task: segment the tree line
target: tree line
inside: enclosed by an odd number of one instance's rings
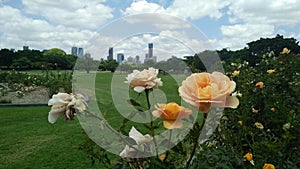
[[[46,51],[32,50],[20,50],[16,51],[7,49],[0,49],[0,68],[3,69],[73,69],[77,59],[81,59],[77,63],[76,68],[84,69],[88,72],[96,69],[113,72],[117,70],[129,72],[134,69],[141,69],[152,66],[162,70],[166,70],[175,73],[184,71],[188,69],[194,72],[198,72],[208,70],[203,63],[203,58],[208,58],[212,55],[217,55],[222,61],[231,62],[229,61],[235,62],[236,60],[247,61],[251,67],[259,63],[262,57],[261,56],[267,52],[273,51],[276,56],[281,52],[283,48],[288,48],[292,53],[299,54],[300,52],[299,42],[293,38],[285,38],[280,35],[278,35],[273,38],[261,38],[258,40],[247,43],[247,47],[242,49],[233,51],[225,48],[221,50],[213,51],[205,51],[197,53],[192,56],[185,56],[181,59],[174,56],[165,61],[161,61],[156,63],[150,60],[141,65],[121,64],[120,66],[116,60],[110,60],[96,61],[89,57],[79,58],[70,54],[66,54],[62,49],[54,48]]]

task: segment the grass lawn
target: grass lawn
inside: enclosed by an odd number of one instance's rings
[[[0,107],[0,132],[1,136],[0,145],[0,168],[92,168],[91,162],[83,151],[78,148],[84,142],[86,135],[83,131],[77,119],[70,122],[64,121],[62,117],[53,125],[47,122],[47,118],[50,107]],[[128,88],[128,84],[123,83],[127,74],[114,74],[118,77],[116,83],[116,88],[111,89],[112,73],[98,73],[95,80],[96,86],[95,91],[96,93],[98,106],[110,125],[117,130],[124,118],[119,113],[116,109],[111,94],[112,90],[117,90],[119,86],[124,86]],[[178,87],[181,83],[176,83],[174,79],[170,76],[161,76],[164,86],[159,89],[165,94],[163,99],[166,102],[174,101],[180,104],[180,98],[178,95]],[[138,122],[129,121],[124,130],[129,131],[132,125],[144,133],[150,132]],[[144,94],[139,95],[131,91],[129,92],[130,98],[135,99],[142,104],[146,102]],[[184,76],[176,76],[180,80],[184,79]],[[156,119],[155,124],[161,123],[161,120]],[[161,131],[165,131],[161,124]],[[100,168],[102,166],[93,166]]]
[[[91,163],[84,152],[79,149],[80,144],[84,142],[85,134],[82,130],[80,125],[77,120],[70,122],[66,122],[61,118],[53,125],[47,122],[47,118],[50,107],[10,107],[4,108],[0,107],[0,126],[1,124],[0,133],[1,137],[0,142],[0,168],[91,168]]]

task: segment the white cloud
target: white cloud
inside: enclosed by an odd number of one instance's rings
[[[224,14],[220,10],[230,4],[228,0],[210,0],[209,2],[205,1],[193,0],[184,0],[186,1],[180,0],[174,0],[174,2],[171,6],[166,9],[166,12],[172,15],[178,16],[186,19],[189,18],[193,20],[199,19],[206,16],[209,16],[210,18],[217,19],[221,18]]]
[[[113,9],[109,7],[102,4],[105,1],[101,0],[84,1],[78,0],[71,0],[59,1],[59,4],[57,1],[41,0],[23,0],[23,4],[25,7],[25,11],[30,14],[42,16],[48,20],[52,23],[59,25],[63,25],[68,27],[72,27],[86,29],[96,29],[98,28],[109,19],[112,19],[113,15],[112,16]]]
[[[236,25],[225,26],[221,26],[221,31],[223,36],[224,37],[220,40],[215,41],[217,48],[229,48],[232,50],[240,49],[244,47],[246,47],[246,43],[259,39],[261,37],[267,37],[274,36],[274,27],[273,25],[263,24],[234,24]]]
[[[87,41],[93,34],[93,32],[86,30],[80,30],[59,25],[55,26],[51,25],[47,21],[39,19],[34,19],[23,16],[20,10],[8,6],[4,6],[0,8],[0,25],[1,23],[0,31],[3,34],[0,34],[1,44],[0,42],[1,48],[12,48],[19,49],[25,44],[29,45],[31,49],[32,48],[42,50],[56,47],[61,48],[68,53],[72,45],[84,45]]]
[[[230,21],[233,23],[241,22],[250,23],[256,23],[282,25],[289,25],[296,24],[300,22],[300,8],[299,1],[295,0],[288,0],[284,1],[280,0],[267,0],[263,1],[259,0],[235,0],[229,7],[228,13],[230,17]]]
[[[185,19],[187,19],[196,20],[206,16],[209,16],[210,18],[217,19],[221,18],[224,15],[221,11],[221,9],[230,4],[228,0],[210,0],[209,3],[205,1],[193,0],[174,0],[173,4],[166,8],[166,9],[162,7],[162,6],[155,3],[147,2],[146,0],[142,0],[140,1],[134,1],[131,5],[131,6],[127,8],[123,11],[122,12],[124,15],[128,15],[144,13],[162,13],[171,15]]]

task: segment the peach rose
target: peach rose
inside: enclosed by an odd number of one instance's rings
[[[275,169],[275,166],[272,164],[265,163],[263,167],[263,169]]]
[[[235,108],[239,105],[239,101],[236,96],[231,96],[232,92],[235,90],[236,84],[234,81],[230,81],[229,77],[228,77],[220,72],[207,73],[206,72],[202,73],[195,73],[186,78],[182,83],[182,86],[179,87],[179,93],[182,98],[193,107],[199,110],[204,112],[208,112],[211,106],[218,107],[226,107]]]
[[[267,71],[269,74],[272,74],[276,71],[273,69],[271,69]]]
[[[151,67],[149,69],[145,69],[142,71],[134,70],[133,73],[129,74],[126,78],[127,82],[126,80],[125,83],[129,83],[134,90],[139,93],[144,91],[146,89],[150,89],[154,87],[162,86],[162,83],[160,78],[157,78],[157,77],[159,70]]]
[[[258,88],[263,88],[264,84],[263,82],[257,82],[255,86]]]
[[[250,153],[246,153],[244,156],[244,158],[248,161],[252,161],[253,159],[253,155]]]
[[[183,124],[181,124],[183,123],[179,120],[185,118],[192,113],[192,111],[188,109],[178,105],[177,103],[171,102],[167,104],[158,104],[154,107],[157,109],[152,112],[153,116],[163,119],[164,121],[163,123],[165,128],[170,129],[177,128],[181,128]]]
[[[51,99],[48,101],[48,105],[51,106],[52,106],[48,116],[48,121],[53,124],[54,123],[55,123],[58,118],[62,115],[64,115],[66,120],[71,120],[74,118],[75,110],[76,109],[80,111],[82,111],[86,110],[87,106],[87,104],[85,101],[85,97],[79,94],[75,95],[71,93],[72,94],[64,93],[60,93],[53,95]]]

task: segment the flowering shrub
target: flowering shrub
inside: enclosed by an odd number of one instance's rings
[[[49,92],[49,97],[56,93],[61,89],[64,89],[66,93],[67,92],[71,92],[72,88],[71,82],[72,78],[72,73],[64,72],[57,72],[57,73],[46,71],[45,73],[33,75],[25,73],[19,72],[14,70],[12,71],[0,71],[0,83],[4,83],[8,85],[6,86],[0,85],[0,95],[4,96],[5,95],[9,92],[15,92],[18,97],[23,97],[25,94],[35,90],[39,86],[43,86],[47,88]]]
[[[237,109],[225,109],[223,117],[219,129],[207,144],[202,146],[203,150],[196,156],[199,160],[198,167],[229,168],[300,168],[300,163],[298,159],[299,155],[299,134],[300,91],[299,82],[300,78],[299,74],[300,56],[290,53],[288,49],[284,49],[279,55],[275,55],[274,52],[267,53],[260,56],[261,61],[256,66],[252,67],[238,60],[232,63],[225,63],[224,66],[227,73],[237,84],[236,90],[242,94],[239,99],[241,103]],[[234,71],[239,71],[238,75],[232,75]],[[215,156],[219,158],[211,158]],[[249,159],[251,153],[251,160]]]

